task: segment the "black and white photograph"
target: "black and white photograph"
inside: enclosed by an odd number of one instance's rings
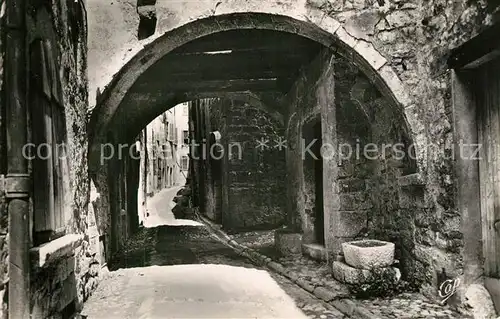
[[[475,319],[500,319],[500,0],[0,0],[0,319]]]

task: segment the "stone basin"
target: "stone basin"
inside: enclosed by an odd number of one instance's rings
[[[394,255],[395,247],[394,243],[377,240],[360,240],[358,241],[354,241],[342,243],[342,249],[344,254],[345,262],[352,267],[360,269],[367,269],[387,267],[394,263]]]

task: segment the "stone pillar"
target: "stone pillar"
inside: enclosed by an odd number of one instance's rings
[[[337,128],[335,98],[334,65],[334,56],[328,52],[325,58],[321,75],[316,90],[316,98],[317,102],[320,107],[321,116],[322,138],[323,144],[321,148],[321,153],[323,160],[323,205],[325,220],[324,224],[325,244],[327,250],[334,253],[338,252],[340,248],[340,239],[337,233],[340,226],[340,202],[337,183],[338,179],[338,147]]]
[[[300,215],[304,208],[304,195],[302,189],[303,180],[302,149],[301,139],[302,133],[300,114],[294,113],[290,118],[286,133],[288,144],[286,152],[287,178],[287,198],[291,200],[287,200],[287,228],[292,231],[297,232],[302,232]]]
[[[275,231],[275,245],[277,250],[286,255],[295,254],[300,254],[302,250],[302,240],[301,213],[304,209],[304,201],[302,189],[303,177],[302,152],[301,126],[300,115],[294,112],[289,118],[286,133],[287,143],[286,156],[287,178],[286,182],[287,192],[287,217],[286,228]]]

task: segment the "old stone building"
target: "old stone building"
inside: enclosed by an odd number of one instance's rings
[[[395,242],[403,276],[432,298],[437,298],[437,278],[443,268],[450,277],[462,279],[457,300],[473,285],[485,287],[500,310],[500,282],[497,227],[498,186],[496,160],[498,156],[499,6],[496,1],[393,0],[368,1],[302,0],[272,1],[134,1],[130,0],[44,1],[2,0],[1,27],[0,167],[2,178],[0,221],[0,293],[3,318],[68,318],[80,307],[98,283],[100,273],[111,257],[138,228],[140,160],[133,146],[148,123],[179,103],[190,102],[189,130],[191,140],[204,140],[209,145],[219,142],[228,150],[231,144],[244,145],[241,158],[222,156],[220,160],[193,158],[191,173],[196,203],[204,213],[233,231],[286,226],[276,232],[276,246],[285,254],[307,253],[316,258],[334,259],[340,251],[340,243],[356,238],[374,238]],[[347,151],[378,145],[378,149],[357,157],[340,152],[322,154],[313,140]],[[286,148],[258,148],[257,140],[275,146],[282,136]],[[196,156],[204,150],[200,146],[190,153]],[[481,160],[475,158],[478,143]]]
[[[2,111],[0,136],[1,140],[2,207],[0,213],[1,284],[0,293],[4,304],[0,317],[19,318],[56,318],[74,313],[82,304],[96,286],[100,269],[100,258],[98,242],[95,237],[95,225],[89,213],[89,198],[90,190],[87,161],[87,118],[88,96],[87,67],[87,15],[84,1],[54,1],[48,2],[2,1],[1,32],[1,73],[2,91],[0,107]]]

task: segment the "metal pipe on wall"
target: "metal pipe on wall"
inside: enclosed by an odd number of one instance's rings
[[[29,225],[29,200],[30,178],[28,174],[28,161],[23,155],[23,147],[27,142],[27,77],[26,24],[25,18],[26,10],[26,0],[10,0],[5,2],[6,8],[6,29],[5,60],[4,65],[6,113],[7,177],[5,182],[9,219],[9,318],[24,319],[29,317],[30,302],[29,293],[29,250],[30,246]]]

